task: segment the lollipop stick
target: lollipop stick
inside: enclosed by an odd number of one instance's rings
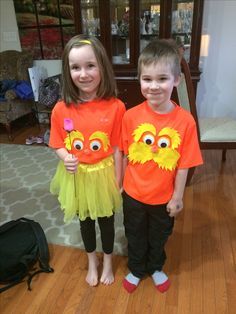
[[[76,190],[76,173],[73,174],[74,178],[74,187],[75,199],[76,197],[76,193],[77,195]],[[69,131],[69,134],[70,144],[72,148],[71,142],[71,138],[70,133]],[[75,156],[73,155],[72,155],[73,157]]]

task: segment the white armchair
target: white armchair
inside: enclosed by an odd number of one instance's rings
[[[198,117],[195,99],[195,94],[190,72],[188,64],[184,58],[181,60],[182,76],[181,81],[177,89],[177,94],[179,105],[191,112],[197,124],[200,147],[202,149],[222,149],[222,161],[226,161],[226,151],[230,149],[236,149],[236,119],[231,117],[217,118],[202,118]],[[189,184],[191,180],[192,176],[194,172],[194,168],[189,171],[189,175],[187,183]]]

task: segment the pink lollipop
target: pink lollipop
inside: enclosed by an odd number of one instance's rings
[[[64,121],[64,128],[67,132],[71,132],[74,128],[72,119],[68,118],[65,118]]]

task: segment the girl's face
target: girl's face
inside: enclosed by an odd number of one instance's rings
[[[149,65],[143,65],[141,69],[140,81],[142,94],[147,100],[150,107],[155,111],[161,113],[166,113],[170,112],[173,108],[173,104],[170,100],[173,88],[173,87],[178,85],[179,81],[179,77],[175,78],[171,70],[171,65],[163,62],[156,62],[158,63],[153,63]]]
[[[70,72],[73,83],[77,86],[80,92],[79,97],[84,100],[91,100],[96,98],[97,91],[101,80],[100,71],[95,55],[91,46],[89,45],[85,45],[81,47],[72,48],[70,52],[68,57],[69,61]]]

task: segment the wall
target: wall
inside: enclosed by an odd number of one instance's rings
[[[0,51],[9,50],[14,50],[21,51],[21,47],[19,39],[17,24],[15,16],[14,5],[12,0],[0,0],[0,36],[1,34],[0,41]]]
[[[235,34],[236,24],[236,0],[205,0],[202,33],[208,36],[209,40],[208,50],[202,48],[200,62],[200,66],[202,70],[201,80],[198,85],[197,100],[198,112],[200,116],[236,116],[236,38]],[[0,0],[0,30],[1,34],[0,43],[0,51],[11,49],[21,50],[14,10],[13,0]],[[61,66],[61,62],[57,60],[43,61],[38,60],[34,63],[47,67],[48,75],[54,75],[60,73]]]

